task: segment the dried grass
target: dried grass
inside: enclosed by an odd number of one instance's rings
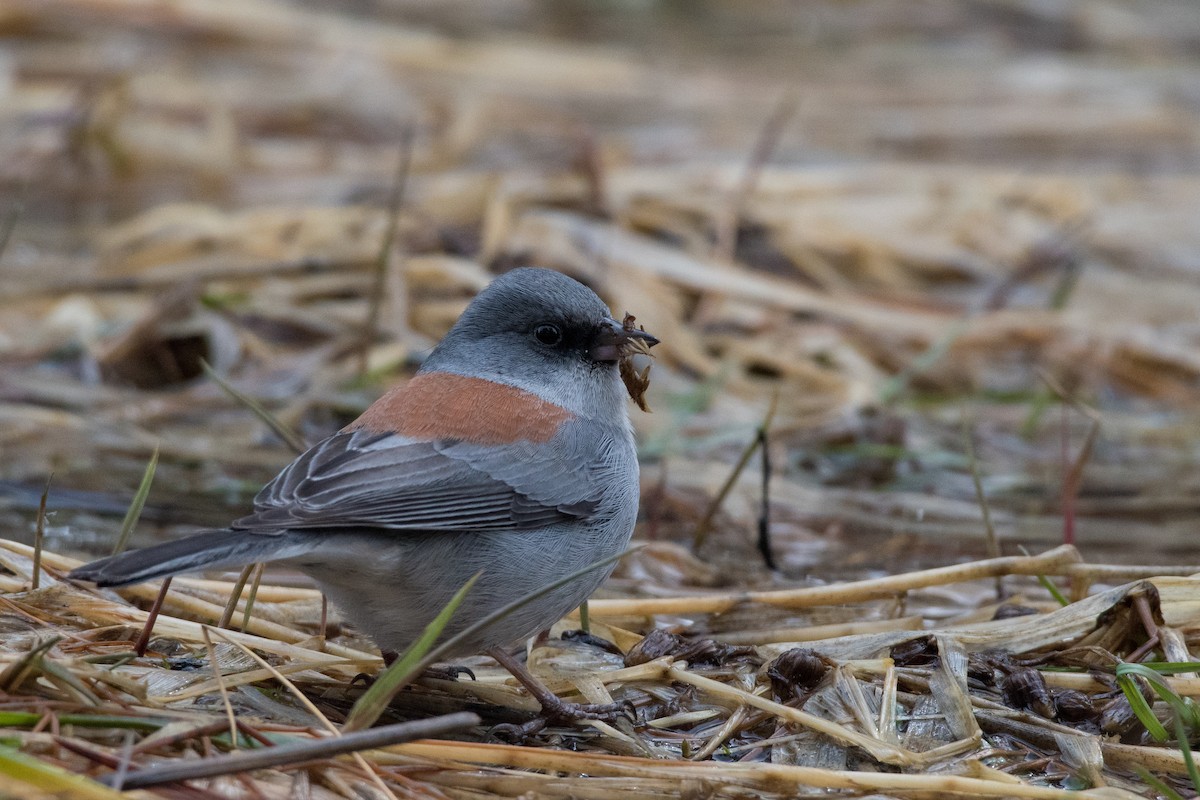
[[[1160,637],[1170,630],[1182,647],[1200,623],[1200,579],[1161,577],[1125,584],[1052,611],[960,625],[927,619],[886,632],[809,628],[791,642],[740,639],[753,647],[685,646],[685,639],[635,636],[624,661],[587,646],[552,640],[532,650],[529,664],[557,692],[595,702],[626,698],[638,707],[639,723],[550,730],[541,741],[575,751],[462,742],[430,742],[362,752],[356,770],[322,755],[305,768],[312,777],[348,770],[352,787],[381,778],[395,792],[414,776],[430,791],[471,788],[485,796],[515,796],[527,790],[550,796],[590,796],[600,790],[653,798],[679,782],[694,783],[714,797],[735,797],[748,790],[773,798],[832,788],[878,792],[894,796],[1065,797],[1055,775],[1070,776],[1089,796],[1119,796],[1113,787],[1128,786],[1130,764],[1143,764],[1171,779],[1186,774],[1178,750],[1138,742],[1136,720],[1118,719],[1123,696],[1112,691],[1112,669],[1148,636],[1132,609],[1147,602]],[[106,776],[114,763],[124,763],[132,786],[176,778],[169,762],[229,745],[228,727],[279,743],[306,740],[343,715],[359,692],[349,678],[378,664],[377,657],[322,641],[296,624],[271,626],[277,637],[208,629],[222,609],[194,597],[218,590],[222,582],[181,580],[157,625],[150,653],[140,659],[129,651],[145,612],[113,592],[87,591],[58,580],[77,561],[46,553],[46,587],[31,591],[32,549],[5,541],[2,562],[10,577],[4,596],[6,634],[0,652],[0,687],[9,699],[0,709],[11,742],[46,763],[83,775]],[[1007,559],[847,585],[822,596],[763,592],[738,598],[744,606],[800,602],[807,608],[869,606],[884,591],[1030,573],[1064,574],[1081,565],[1073,549],[1061,548],[1041,558]],[[476,709],[490,721],[468,735],[486,740],[490,724],[527,715],[532,708],[495,665],[473,664],[479,681],[424,680],[397,700],[398,717]],[[295,772],[268,766],[238,778],[264,792]],[[267,587],[257,603],[262,615],[285,615],[292,592]],[[612,613],[629,616],[628,608],[594,601],[595,631],[619,640],[603,622]],[[824,665],[809,675],[795,667],[800,642],[821,652]],[[1180,696],[1200,695],[1200,680],[1183,677],[1164,679]],[[1043,697],[1013,687],[1018,676],[1039,675]],[[719,620],[723,602],[686,611],[690,618]],[[263,689],[281,681],[297,694],[264,696]],[[653,604],[639,609],[645,630],[654,628]],[[811,762],[816,752],[844,766],[834,770]],[[153,595],[149,587],[121,591],[129,599]],[[5,773],[49,791],[51,782]],[[1093,753],[1087,770],[1072,754]],[[212,727],[228,713],[224,734]],[[678,616],[681,602],[662,610]]]
[[[1200,621],[1195,558],[1200,237],[1194,4],[1159,1],[1130,14],[1110,4],[899,6],[870,1],[813,4],[798,34],[794,7],[722,4],[723,14],[679,20],[652,3],[629,23],[509,2],[480,7],[377,4],[371,15],[264,0],[153,5],[127,0],[11,0],[0,17],[0,417],[0,795],[113,797],[95,778],[288,740],[323,740],[322,714],[338,730],[378,657],[370,643],[323,621],[320,595],[288,574],[267,573],[243,630],[206,631],[247,614],[245,598],[228,608],[233,580],[176,578],[145,656],[132,655],[157,587],[95,593],[59,581],[78,553],[110,551],[151,452],[161,457],[136,536],[141,542],[181,525],[223,525],[291,455],[285,430],[311,441],[336,428],[411,368],[495,272],[526,262],[570,271],[660,337],[646,414],[636,414],[644,465],[642,542],[590,606],[591,628],[625,655],[554,639],[531,649],[530,664],[556,693],[595,702],[634,700],[640,723],[553,729],[521,748],[485,741],[495,723],[526,720],[535,705],[486,659],[471,664],[479,681],[423,681],[399,697],[388,723],[469,709],[485,718],[456,741],[423,742],[154,790],[172,795],[499,797],[779,797],[801,794],[1052,797],[1073,786],[1102,797],[1151,792],[1138,766],[1183,791],[1187,766],[1179,749],[1150,741],[1111,679],[1119,659],[1189,661]],[[205,365],[276,420],[272,427],[205,378]],[[761,516],[778,570],[765,569],[753,531]],[[402,194],[393,171],[408,130],[415,131]],[[762,430],[771,476],[753,459],[733,470]],[[1182,697],[1200,695],[1200,678],[1165,678]],[[1060,609],[1034,576],[1052,578],[1072,603]],[[1004,556],[979,562],[990,527]],[[549,32],[610,30],[575,42]],[[33,531],[45,530],[40,566],[34,568]],[[1081,549],[1053,548],[1071,528]],[[282,693],[281,676],[307,699]]]

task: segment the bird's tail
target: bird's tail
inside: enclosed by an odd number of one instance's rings
[[[104,558],[76,568],[67,576],[72,579],[91,581],[100,586],[121,586],[165,577],[196,570],[239,566],[260,561],[271,561],[302,555],[320,544],[319,537],[300,535],[285,531],[263,533],[241,530],[213,529],[203,531],[184,538]]]

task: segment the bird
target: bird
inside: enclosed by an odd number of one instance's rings
[[[116,587],[198,570],[235,567],[257,562],[285,562],[310,576],[344,617],[372,638],[385,654],[404,651],[472,576],[481,573],[442,634],[449,638],[503,605],[627,549],[639,505],[639,470],[626,390],[617,366],[624,357],[659,343],[653,335],[617,320],[592,289],[557,271],[526,267],[503,273],[478,293],[410,380],[387,391],[351,423],[300,454],[254,497],[252,512],[227,526],[94,561],[70,571],[68,578]],[[544,630],[581,604],[612,572],[614,561],[554,589],[459,643],[446,657],[488,652],[518,677],[542,703],[544,713],[574,718],[590,715],[570,709],[544,688],[536,691],[514,668],[524,668],[504,649]]]

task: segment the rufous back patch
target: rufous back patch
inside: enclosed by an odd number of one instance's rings
[[[486,380],[442,372],[432,372],[417,375],[405,384],[395,387],[382,396],[344,430],[364,429],[380,433],[392,432],[418,440],[453,438],[480,444],[504,444],[520,441],[545,442],[552,438],[562,424],[573,417],[572,413],[527,391]]]

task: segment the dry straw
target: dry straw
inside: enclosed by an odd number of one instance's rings
[[[0,62],[4,202],[0,212],[0,511],[37,533],[37,548],[0,544],[0,796],[114,798],[101,779],[152,771],[190,784],[155,790],[183,795],[642,798],[763,796],[1040,797],[1193,793],[1185,749],[1150,737],[1200,693],[1200,666],[1122,691],[1113,678],[1121,661],[1189,663],[1200,625],[1200,592],[1187,549],[1131,557],[1131,544],[1188,547],[1194,540],[1195,338],[1197,169],[1193,93],[1196,4],[1140,4],[1137,26],[1075,2],[939,22],[938,37],[913,36],[915,17],[862,15],[859,4],[817,3],[811,12],[839,36],[790,41],[772,16],[743,28],[770,32],[759,49],[643,3],[636,48],[545,39],[540,28],[581,29],[565,17],[519,34],[457,4],[420,4],[428,23],[279,1],[9,0],[0,16],[8,48]],[[528,262],[570,271],[660,337],[648,415],[634,415],[646,465],[646,548],[626,561],[590,608],[590,630],[620,651],[554,637],[531,648],[528,663],[550,688],[571,700],[634,702],[640,719],[549,730],[520,747],[486,741],[499,724],[527,722],[536,705],[487,660],[470,662],[478,681],[427,677],[397,694],[375,730],[467,711],[483,717],[454,737],[338,756],[323,746],[384,748],[391,740],[336,737],[381,661],[370,643],[323,624],[319,594],[277,573],[265,575],[251,601],[233,581],[176,577],[149,625],[158,586],[99,592],[65,584],[64,537],[120,519],[153,451],[161,450],[143,523],[225,524],[307,437],[335,429],[410,370],[495,272]],[[1016,538],[1040,554],[980,559],[986,527],[1007,554]],[[685,45],[695,35],[695,54],[675,68],[655,37]],[[249,414],[206,377],[206,366],[258,410]],[[1030,89],[1030,52],[1054,77]],[[1061,543],[1065,528],[1087,545],[1087,561]],[[1071,603],[1059,609],[1035,578],[1051,581]],[[698,554],[679,546],[708,528]],[[168,770],[211,763],[207,777]],[[973,453],[962,447],[964,406]],[[37,512],[48,474],[55,488]]]
[[[397,707],[452,714],[423,727],[389,726],[360,734],[336,735],[355,691],[349,678],[379,663],[372,654],[320,642],[298,622],[273,622],[266,636],[211,628],[225,609],[188,596],[233,588],[233,583],[183,580],[170,593],[150,651],[141,659],[126,653],[145,613],[130,602],[149,603],[153,591],[96,592],[52,580],[77,562],[47,551],[42,560],[51,584],[31,591],[33,549],[5,541],[0,560],[13,577],[3,601],[33,623],[23,634],[7,636],[0,654],[0,686],[10,699],[0,716],[23,751],[38,753],[40,768],[25,771],[29,756],[10,750],[0,753],[0,772],[38,791],[50,791],[67,769],[105,781],[119,765],[127,787],[214,780],[227,774],[267,792],[296,763],[319,783],[332,774],[400,796],[414,779],[450,793],[468,788],[485,796],[591,796],[606,791],[632,797],[656,797],[681,782],[720,798],[750,791],[769,797],[830,789],[906,796],[1065,798],[1061,778],[1068,775],[1087,796],[1120,797],[1135,763],[1176,783],[1187,771],[1178,749],[1134,743],[1136,726],[1122,728],[1127,744],[1113,741],[1101,716],[1122,700],[1105,679],[1122,652],[1139,642],[1139,605],[1148,603],[1159,633],[1200,626],[1200,582],[1182,577],[1139,580],[1045,613],[948,626],[928,620],[886,631],[812,627],[792,645],[770,636],[752,649],[678,643],[640,664],[634,653],[652,645],[637,639],[624,664],[584,646],[547,643],[529,663],[569,698],[575,686],[590,686],[583,697],[629,699],[639,708],[639,723],[554,729],[551,740],[574,749],[442,741],[386,747],[391,742],[466,727],[466,738],[486,737],[490,724],[521,719],[527,704],[494,666],[475,664],[478,681],[425,680],[398,696]],[[1062,547],[1041,556],[997,559],[831,587],[822,595],[795,590],[740,594],[739,605],[868,604],[886,594],[1036,572],[1063,575],[1083,566],[1072,548]],[[1059,709],[1047,716],[1004,682],[1028,671],[1041,675]],[[824,654],[824,674],[807,681],[782,665],[800,642]],[[716,596],[687,610],[687,598],[674,598],[665,611],[698,619],[729,610],[731,597]],[[278,618],[295,592],[267,583],[257,600],[262,614]],[[1167,677],[1162,683],[1182,697],[1200,692],[1195,677]],[[269,686],[283,686],[297,701],[255,699]],[[1063,691],[1094,715],[1068,718]],[[1041,672],[1049,667],[1086,664],[1091,672]],[[635,609],[651,626],[657,612],[650,602]],[[190,671],[171,667],[197,656],[206,666]],[[190,761],[197,747],[230,755]],[[202,623],[171,616],[173,608],[200,614]],[[488,725],[457,711],[485,708]],[[47,729],[56,732],[57,749],[41,747]],[[279,745],[254,750],[247,736]],[[338,753],[353,753],[358,766],[338,762]],[[824,764],[806,763],[806,753],[823,753]],[[593,612],[602,619],[611,609],[597,601]],[[314,739],[314,726],[337,736]],[[122,750],[121,730],[133,737]]]

